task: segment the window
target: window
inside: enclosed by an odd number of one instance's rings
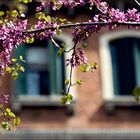
[[[62,90],[65,88],[63,82],[64,84],[65,74],[64,55],[61,57],[59,57],[55,54],[57,54],[58,48],[54,47],[51,46],[51,43],[43,43],[39,42],[41,43],[35,43],[29,46],[28,43],[25,47],[25,45],[18,47],[18,48],[15,53],[18,57],[18,54],[16,53],[24,54],[24,57],[27,62],[26,61],[25,68],[25,73],[19,75],[19,77],[16,81],[15,83],[17,94],[19,95],[38,96],[43,95],[47,96],[54,95],[60,95],[62,94]],[[24,53],[20,52],[23,51],[24,51]]]
[[[53,45],[49,42],[40,42],[29,45],[30,44],[25,44],[17,48],[15,52],[15,56],[17,57],[21,55],[22,54],[26,61],[24,65],[25,69],[25,72],[19,75],[18,79],[13,83],[14,92],[13,105],[13,109],[18,110],[23,106],[45,106],[47,105],[60,106],[60,105],[59,101],[62,94],[62,90],[65,89],[64,82],[64,80],[66,77],[65,56],[59,57],[57,55],[58,48],[51,46]]]
[[[135,87],[136,86],[140,86],[140,66],[140,38],[126,37],[123,38],[114,40],[109,42],[109,47],[111,56],[112,68],[113,78],[114,94],[117,95],[132,95],[132,92]]]
[[[19,78],[11,84],[13,84],[13,90],[14,92],[12,100],[12,105],[13,109],[17,110],[17,111],[21,109],[22,106],[61,106],[60,101],[61,96],[62,94],[62,90],[65,89],[64,80],[69,78],[70,70],[69,66],[65,67],[65,60],[68,59],[70,54],[65,54],[61,57],[58,57],[56,53],[58,49],[58,48],[52,46],[51,42],[47,41],[41,41],[43,42],[36,41],[36,43],[30,45],[28,44],[23,44],[23,46],[18,47],[14,53],[14,55],[18,57],[22,54],[26,61],[26,63],[24,63],[25,71],[24,73],[20,74]],[[67,49],[69,50],[73,45],[71,37],[67,35],[62,34],[57,37],[56,39],[61,45],[61,42],[67,44]],[[73,94],[75,102],[76,100],[75,88],[72,88],[70,92]],[[74,72],[72,78],[74,81],[75,77]],[[24,46],[27,45],[29,46]]]
[[[101,37],[100,40],[100,57],[102,85],[102,91],[105,102],[112,102],[120,104],[122,103],[126,105],[133,101],[134,104],[135,100],[133,96],[132,97],[132,92],[135,87],[136,86],[140,86],[140,35],[138,32],[130,31],[126,31],[124,32],[120,32],[110,33]]]

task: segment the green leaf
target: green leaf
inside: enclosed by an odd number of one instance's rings
[[[135,87],[133,91],[133,95],[134,95],[137,101],[139,101],[140,95],[140,87]]]
[[[18,77],[19,75],[15,70],[12,74],[12,77],[15,81]]]
[[[71,103],[73,99],[73,98],[72,94],[68,94],[67,97],[67,102]]]
[[[50,22],[51,21],[51,17],[49,15],[44,18],[46,22]]]
[[[1,19],[0,21],[0,25],[2,25],[3,21]]]
[[[57,52],[57,54],[59,57],[62,56],[63,52],[64,52],[64,48],[60,48]]]
[[[61,104],[64,104],[62,105],[66,104],[66,100],[65,96],[62,96],[61,99]]]
[[[16,62],[18,60],[16,58],[12,58],[12,62]]]
[[[22,2],[28,4],[26,3],[31,3],[33,1],[31,0],[22,0]]]
[[[70,81],[69,80],[65,80],[65,84],[68,85]]]
[[[13,72],[12,71],[12,70],[9,66],[7,69],[6,67],[6,72],[9,73]]]
[[[4,12],[2,11],[0,11],[0,16],[1,18],[4,14]]]
[[[75,82],[79,85],[83,84],[82,83],[82,80],[78,80]]]
[[[9,112],[8,115],[11,117],[16,117],[16,116],[13,112]]]
[[[15,18],[16,17],[20,14],[16,11],[18,10],[14,10],[12,11],[11,12],[11,16]]]
[[[14,118],[14,125],[19,125],[21,123],[21,119],[19,117],[15,117],[17,118]]]
[[[70,94],[67,95],[63,96],[62,95],[61,102],[61,103],[65,105],[66,104],[70,104],[72,102],[73,98],[74,97]]]
[[[6,130],[10,130],[10,123],[7,121],[2,121],[2,127]]]
[[[62,29],[57,28],[56,33],[57,31],[57,35],[60,35],[62,33]]]
[[[6,112],[9,113],[11,112],[11,109],[7,108],[6,107]]]
[[[25,59],[24,61],[23,56],[21,56],[19,57],[20,61],[25,62]]]
[[[25,70],[23,66],[20,66],[19,69],[21,72],[24,72]]]
[[[25,39],[28,44],[31,43],[35,42],[34,41],[34,37],[26,37],[26,39]]]
[[[59,19],[63,24],[66,20],[67,22],[67,19],[63,19],[59,18]]]
[[[36,18],[40,20],[47,18],[45,17],[45,13],[41,12],[37,12],[35,15]]]
[[[85,41],[82,45],[83,48],[87,48],[87,43]]]
[[[86,66],[82,65],[80,65],[80,69],[82,72],[86,72]]]

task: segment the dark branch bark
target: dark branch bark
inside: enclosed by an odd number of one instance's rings
[[[90,26],[95,25],[105,26],[110,25],[116,25],[114,24],[119,25],[134,26],[140,26],[140,22],[111,22],[113,23],[105,22],[82,22],[80,23],[69,23],[61,25],[60,25],[56,27],[50,26],[52,27],[47,27],[43,29],[41,29],[29,30],[22,32],[26,34],[27,33],[33,33],[42,32],[46,30],[55,30],[57,28],[61,28],[59,29],[66,28],[72,28],[80,26],[85,26],[92,25]]]

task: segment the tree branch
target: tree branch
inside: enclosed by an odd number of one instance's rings
[[[122,25],[131,26],[129,25],[134,26],[140,26],[140,22],[110,22],[112,23],[108,22],[82,22],[80,23],[69,23],[57,26],[58,27],[54,27],[52,26],[41,29],[29,30],[23,32],[24,34],[29,33],[33,33],[42,32],[46,30],[54,30],[58,28],[62,28],[60,29],[65,28],[72,28],[80,26],[85,26],[92,25],[90,26],[95,25],[105,26],[108,25],[116,25],[114,24],[118,25]]]

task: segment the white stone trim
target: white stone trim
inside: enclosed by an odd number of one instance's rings
[[[100,45],[99,46],[100,64],[101,70],[101,74],[102,90],[102,95],[104,100],[107,101],[111,100],[115,97],[113,87],[113,83],[112,70],[111,57],[108,43],[112,40],[113,40],[125,37],[135,37],[140,38],[140,33],[139,31],[135,31],[131,30],[133,31],[117,31],[105,34],[100,36],[99,41]]]
[[[73,44],[72,40],[72,36],[68,35],[63,33],[63,34],[56,36],[56,39],[63,41],[67,46],[66,50],[68,50],[73,47],[74,44]],[[71,87],[70,92],[72,94],[75,100],[77,98],[76,94],[76,90],[75,87]],[[66,67],[65,71],[66,69],[66,76],[65,74],[66,79],[69,79],[70,70],[70,66],[66,66]],[[65,53],[64,56],[65,54],[65,59],[66,60],[71,57],[72,51],[69,53]],[[76,77],[76,75],[74,69],[73,70],[72,81],[75,81]],[[66,61],[65,61],[65,65],[66,65]]]

